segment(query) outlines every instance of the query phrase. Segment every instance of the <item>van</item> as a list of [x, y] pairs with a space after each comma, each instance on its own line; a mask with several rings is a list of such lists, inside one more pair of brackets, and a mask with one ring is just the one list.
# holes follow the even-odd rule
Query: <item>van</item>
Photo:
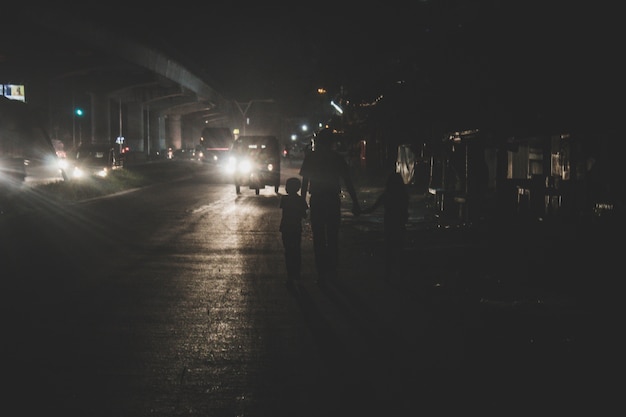
[[275, 136], [269, 135], [250, 135], [237, 137], [231, 147], [229, 153], [229, 159], [227, 167], [227, 171], [232, 177], [237, 194], [241, 194], [241, 187], [244, 186], [255, 190], [256, 195], [260, 195], [260, 190], [268, 186], [274, 187], [274, 191], [278, 193], [280, 185], [280, 180], [281, 154], [278, 140]]

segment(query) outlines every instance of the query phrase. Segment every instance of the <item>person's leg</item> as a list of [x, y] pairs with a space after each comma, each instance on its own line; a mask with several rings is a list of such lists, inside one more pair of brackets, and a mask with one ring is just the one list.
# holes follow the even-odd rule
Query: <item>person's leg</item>
[[341, 201], [338, 195], [337, 197], [328, 201], [326, 216], [326, 230], [327, 252], [327, 265], [329, 273], [336, 275], [339, 256], [339, 231], [341, 219]]
[[386, 273], [385, 278], [386, 280], [390, 280], [395, 278], [397, 270], [397, 247], [395, 242], [386, 239], [385, 244], [385, 269]]
[[295, 269], [296, 255], [294, 251], [293, 240], [293, 236], [288, 233], [282, 233], [282, 239], [285, 252], [285, 260], [287, 276], [287, 281], [292, 281], [295, 277], [296, 273]]
[[323, 277], [327, 268], [326, 265], [326, 248], [327, 244], [326, 239], [326, 232], [325, 217], [324, 213], [325, 209], [323, 202], [312, 194], [310, 201], [310, 219], [313, 242], [314, 253], [316, 269], [319, 277]]
[[294, 233], [292, 244], [293, 250], [293, 267], [294, 279], [300, 279], [301, 273], [301, 266], [302, 262], [301, 253], [301, 233]]
[[405, 242], [405, 231], [402, 229], [385, 230], [385, 260], [387, 275], [386, 274], [387, 279], [394, 279], [399, 278], [401, 273], [403, 270], [403, 250]]

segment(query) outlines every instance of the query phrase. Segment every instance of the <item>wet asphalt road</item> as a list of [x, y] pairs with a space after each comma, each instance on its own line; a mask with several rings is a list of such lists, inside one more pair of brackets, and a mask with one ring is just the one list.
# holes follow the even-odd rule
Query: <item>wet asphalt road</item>
[[[303, 280], [295, 290], [284, 287], [283, 254], [278, 231], [278, 197], [268, 188], [257, 197], [251, 189], [236, 197], [233, 186], [200, 174], [119, 196], [75, 205], [51, 205], [44, 210], [2, 221], [3, 280], [2, 289], [3, 367], [6, 381], [2, 406], [12, 415], [121, 416], [337, 416], [446, 414], [462, 412], [545, 415], [616, 408], [619, 389], [613, 381], [621, 375], [618, 357], [620, 318], [611, 274], [619, 254], [604, 232], [568, 227], [549, 228], [514, 225], [446, 229], [435, 226], [423, 196], [412, 195], [411, 230], [400, 276], [389, 282], [382, 267], [383, 246], [380, 213], [353, 218], [346, 205], [343, 216], [341, 266], [338, 281], [323, 289], [315, 284], [310, 233], [305, 233]], [[360, 196], [365, 205], [380, 189], [361, 185]], [[283, 176], [294, 175], [295, 169], [284, 165]]]

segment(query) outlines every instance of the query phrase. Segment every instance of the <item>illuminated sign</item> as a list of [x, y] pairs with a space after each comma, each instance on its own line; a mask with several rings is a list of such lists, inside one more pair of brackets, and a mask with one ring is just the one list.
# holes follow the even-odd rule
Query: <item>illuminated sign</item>
[[17, 100], [25, 102], [25, 90], [24, 85], [8, 84], [2, 84], [0, 87], [0, 93], [4, 96], [10, 99]]

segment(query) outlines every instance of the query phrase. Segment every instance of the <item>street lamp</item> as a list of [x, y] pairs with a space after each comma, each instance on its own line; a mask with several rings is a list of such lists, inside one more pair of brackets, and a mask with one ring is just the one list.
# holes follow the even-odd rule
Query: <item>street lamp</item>
[[249, 124], [249, 118], [246, 117], [248, 111], [253, 103], [274, 103], [274, 99], [254, 99], [247, 102], [235, 102], [243, 118], [243, 127], [242, 131], [244, 136], [246, 135], [246, 125]]

